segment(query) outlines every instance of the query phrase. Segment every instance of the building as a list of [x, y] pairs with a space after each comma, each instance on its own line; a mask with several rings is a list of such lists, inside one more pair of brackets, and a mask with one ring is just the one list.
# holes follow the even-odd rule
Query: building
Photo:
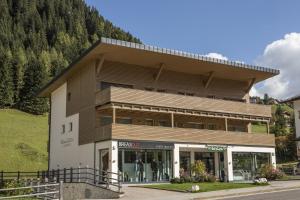
[[179, 177], [181, 173], [187, 175], [191, 173], [191, 164], [196, 160], [201, 160], [205, 162], [208, 172], [223, 180], [232, 181], [251, 180], [261, 165], [268, 163], [276, 165], [274, 135], [268, 133], [262, 134], [251, 133], [251, 122], [263, 122], [268, 128], [271, 115], [271, 106], [249, 104], [249, 93], [252, 85], [280, 73], [277, 70], [211, 58], [184, 52], [104, 38], [99, 41], [95, 44], [41, 90], [38, 96], [51, 98], [51, 103], [49, 141], [49, 169], [83, 166], [88, 166], [122, 173], [124, 182], [137, 182], [166, 181], [173, 177]]
[[291, 102], [293, 103], [294, 111], [295, 124], [296, 134], [296, 138], [297, 152], [298, 160], [300, 160], [300, 95], [296, 96], [295, 96], [284, 101], [282, 102]]

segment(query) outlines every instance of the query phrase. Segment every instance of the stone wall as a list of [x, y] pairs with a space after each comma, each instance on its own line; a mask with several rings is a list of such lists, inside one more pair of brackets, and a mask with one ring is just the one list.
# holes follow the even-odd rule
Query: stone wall
[[95, 186], [85, 183], [64, 183], [63, 192], [63, 199], [66, 200], [85, 199], [116, 199], [120, 197], [120, 193], [110, 190], [100, 187]]

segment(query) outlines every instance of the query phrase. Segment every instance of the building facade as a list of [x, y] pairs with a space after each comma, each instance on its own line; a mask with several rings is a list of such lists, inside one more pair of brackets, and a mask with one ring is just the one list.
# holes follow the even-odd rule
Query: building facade
[[[124, 182], [152, 182], [167, 181], [171, 178], [191, 174], [191, 166], [195, 160], [202, 160], [205, 164], [208, 172], [225, 181], [243, 181], [252, 180], [261, 166], [268, 163], [276, 166], [274, 135], [269, 134], [269, 124], [271, 116], [271, 106], [253, 104], [249, 103], [249, 91], [254, 84], [278, 74], [277, 70], [210, 58], [198, 55], [173, 50], [103, 38], [41, 90], [39, 96], [50, 97], [51, 103], [49, 141], [49, 169], [85, 166], [93, 167], [114, 172], [121, 172]], [[265, 124], [267, 133], [252, 133], [252, 123]]]

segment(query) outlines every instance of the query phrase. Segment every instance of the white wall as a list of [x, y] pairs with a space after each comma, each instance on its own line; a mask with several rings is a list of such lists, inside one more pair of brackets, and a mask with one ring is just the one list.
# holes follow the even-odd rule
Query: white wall
[[300, 100], [296, 100], [298, 101], [294, 101], [294, 106], [295, 118], [296, 134], [297, 137], [300, 137], [300, 121], [299, 117], [300, 105]]
[[[68, 117], [66, 117], [66, 104], [67, 82], [57, 89], [51, 94], [51, 116], [50, 139], [50, 164], [49, 162], [50, 169], [64, 168], [77, 167], [81, 164], [83, 166], [89, 165], [89, 166], [93, 167], [94, 163], [94, 144], [78, 145], [79, 129], [79, 115], [78, 113]], [[69, 131], [69, 123], [72, 123], [73, 125], [72, 131]], [[65, 134], [62, 133], [62, 127], [63, 123], [65, 126]]]

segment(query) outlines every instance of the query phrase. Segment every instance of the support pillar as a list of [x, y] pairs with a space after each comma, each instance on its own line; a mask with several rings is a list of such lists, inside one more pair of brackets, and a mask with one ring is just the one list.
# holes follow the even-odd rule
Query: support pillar
[[180, 168], [180, 161], [179, 150], [179, 146], [176, 144], [174, 144], [173, 157], [173, 177], [176, 178], [174, 177], [178, 177], [180, 176], [179, 172]]
[[227, 133], [228, 129], [228, 120], [229, 119], [225, 118], [225, 130]]
[[112, 109], [112, 123], [115, 124], [116, 122], [116, 109], [114, 106]]
[[229, 182], [233, 181], [233, 173], [232, 156], [232, 152], [228, 147], [224, 152], [224, 161], [225, 175], [225, 179], [228, 183]]
[[172, 111], [171, 116], [171, 127], [174, 128], [174, 113]]
[[272, 152], [270, 156], [271, 160], [271, 163], [275, 169], [276, 167], [276, 157], [275, 150], [274, 148], [274, 152]]
[[118, 175], [117, 177], [118, 169], [118, 142], [116, 141], [112, 141], [110, 145], [109, 151], [110, 149], [109, 156], [109, 171], [113, 172], [114, 173], [110, 174], [110, 177], [113, 178], [112, 182], [117, 182]]
[[268, 120], [266, 125], [267, 127], [267, 134], [271, 133], [270, 132], [270, 124]]
[[215, 171], [215, 175], [216, 177], [220, 177], [219, 170], [220, 172], [219, 167], [219, 153], [218, 152], [214, 152], [214, 159]]

